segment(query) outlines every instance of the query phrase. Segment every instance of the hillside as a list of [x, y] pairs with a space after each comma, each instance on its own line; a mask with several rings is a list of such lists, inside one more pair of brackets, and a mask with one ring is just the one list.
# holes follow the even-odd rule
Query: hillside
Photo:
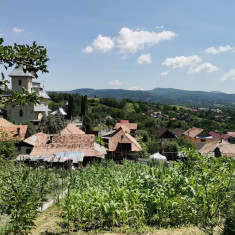
[[142, 101], [158, 103], [167, 104], [181, 105], [194, 106], [217, 106], [230, 107], [235, 108], [235, 94], [228, 94], [221, 92], [216, 92], [194, 91], [182, 90], [170, 88], [156, 88], [152, 90], [144, 91], [135, 91], [120, 89], [88, 89], [79, 89], [68, 91], [66, 91], [67, 93], [74, 94], [78, 93], [82, 95], [86, 95], [89, 97], [100, 97], [120, 99], [125, 98], [129, 98], [135, 101]]

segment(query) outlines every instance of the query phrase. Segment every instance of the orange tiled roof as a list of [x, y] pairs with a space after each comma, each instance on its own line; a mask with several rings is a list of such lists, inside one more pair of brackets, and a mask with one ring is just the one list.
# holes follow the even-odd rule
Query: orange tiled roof
[[198, 135], [204, 131], [204, 129], [193, 127], [189, 129], [183, 133], [183, 134], [192, 138], [194, 138]]
[[142, 150], [141, 146], [138, 144], [137, 140], [133, 137], [126, 131], [125, 132], [125, 127], [120, 127], [115, 133], [109, 140], [109, 151], [114, 151], [116, 150], [119, 143], [130, 143], [131, 145], [131, 151], [138, 151]]
[[16, 126], [14, 124], [3, 118], [0, 118], [0, 127], [5, 127], [12, 126]]
[[72, 134], [77, 135], [81, 135], [86, 133], [84, 132], [78, 128], [75, 124], [69, 124], [69, 125], [62, 130], [61, 130], [60, 134], [63, 135], [74, 135]]
[[137, 123], [116, 123], [115, 127], [114, 128], [115, 130], [119, 129], [119, 128], [124, 126], [131, 130], [137, 130], [138, 123], [137, 125]]
[[50, 135], [47, 135], [42, 133], [42, 134], [37, 136], [37, 140], [33, 149], [30, 155], [48, 155], [55, 154], [59, 152], [83, 151], [85, 153], [85, 157], [100, 156], [104, 156], [104, 153], [102, 153], [94, 149], [94, 135], [89, 135], [85, 134], [79, 135], [53, 135], [53, 140], [50, 144]]
[[[28, 125], [15, 125], [12, 123], [2, 118], [0, 118], [0, 138], [1, 140], [12, 139], [10, 138], [21, 140], [25, 139], [26, 134]], [[18, 132], [19, 129], [19, 134]]]

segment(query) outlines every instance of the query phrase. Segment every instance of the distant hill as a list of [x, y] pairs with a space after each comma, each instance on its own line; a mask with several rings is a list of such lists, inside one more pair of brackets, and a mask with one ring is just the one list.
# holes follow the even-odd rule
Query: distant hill
[[235, 94], [228, 94], [221, 92], [215, 91], [217, 92], [193, 91], [184, 90], [169, 88], [156, 88], [152, 90], [144, 91], [136, 91], [120, 89], [93, 89], [85, 88], [83, 89], [79, 89], [68, 91], [64, 91], [64, 92], [72, 94], [78, 93], [82, 95], [86, 95], [89, 97], [100, 97], [120, 99], [125, 98], [129, 98], [135, 101], [142, 101], [158, 103], [167, 104], [179, 105], [196, 106], [216, 106], [231, 107], [235, 108]]

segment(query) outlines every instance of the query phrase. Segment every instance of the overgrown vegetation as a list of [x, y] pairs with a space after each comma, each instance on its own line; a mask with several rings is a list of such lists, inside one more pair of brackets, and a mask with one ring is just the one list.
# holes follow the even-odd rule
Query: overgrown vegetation
[[112, 162], [105, 162], [100, 165], [91, 165], [87, 167], [74, 179], [67, 196], [61, 203], [61, 215], [64, 219], [65, 225], [78, 229], [86, 230], [101, 228], [109, 230], [115, 227], [128, 226], [137, 228], [143, 226], [166, 227], [174, 227], [192, 225], [196, 225], [208, 234], [213, 234], [215, 226], [223, 225], [223, 221], [227, 214], [230, 207], [234, 206], [234, 174], [234, 162], [224, 158], [204, 157], [194, 151], [186, 151], [187, 163], [182, 164], [178, 167], [166, 168], [160, 165], [152, 167], [124, 160], [123, 165], [116, 165]]

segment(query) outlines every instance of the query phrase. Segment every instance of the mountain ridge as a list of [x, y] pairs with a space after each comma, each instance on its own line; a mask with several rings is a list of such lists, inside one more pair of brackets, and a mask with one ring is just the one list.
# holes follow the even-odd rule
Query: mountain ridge
[[231, 107], [235, 108], [235, 94], [229, 94], [222, 92], [214, 91], [210, 92], [204, 91], [193, 91], [185, 90], [170, 88], [155, 88], [151, 90], [136, 90], [114, 89], [101, 89], [83, 88], [67, 91], [59, 91], [67, 93], [74, 94], [78, 93], [82, 95], [87, 95], [88, 97], [111, 98], [119, 99], [127, 98], [131, 99], [135, 101], [142, 101], [158, 103], [167, 104], [177, 105], [198, 106], [218, 106]]

